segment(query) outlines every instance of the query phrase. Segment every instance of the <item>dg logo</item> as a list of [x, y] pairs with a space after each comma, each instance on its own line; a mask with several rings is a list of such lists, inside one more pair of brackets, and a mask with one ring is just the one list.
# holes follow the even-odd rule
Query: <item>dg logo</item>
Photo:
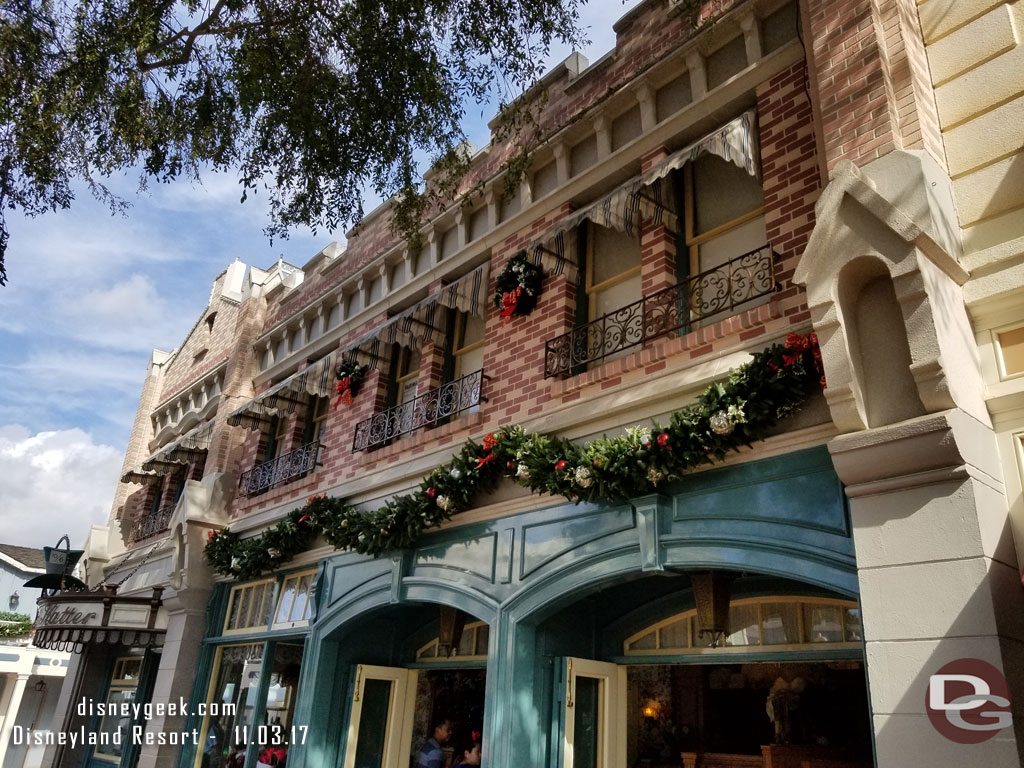
[[930, 677], [926, 697], [926, 709], [933, 726], [945, 737], [959, 744], [977, 744], [988, 740], [1012, 723], [1009, 685], [1000, 671], [990, 663], [978, 659], [966, 658], [948, 663]]

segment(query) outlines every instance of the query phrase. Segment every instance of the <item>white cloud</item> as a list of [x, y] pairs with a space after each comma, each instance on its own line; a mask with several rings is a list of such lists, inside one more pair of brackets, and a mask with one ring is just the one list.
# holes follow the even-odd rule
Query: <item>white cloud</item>
[[90, 435], [78, 428], [33, 434], [22, 425], [0, 426], [0, 476], [5, 480], [0, 486], [0, 525], [4, 543], [37, 547], [54, 544], [61, 535], [68, 533], [74, 546], [80, 546], [93, 523], [106, 523], [122, 462], [121, 452], [111, 446], [95, 443]]

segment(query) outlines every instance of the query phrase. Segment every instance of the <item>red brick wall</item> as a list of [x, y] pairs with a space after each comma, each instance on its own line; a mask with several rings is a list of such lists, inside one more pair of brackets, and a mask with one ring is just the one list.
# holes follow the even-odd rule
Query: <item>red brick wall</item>
[[803, 288], [792, 284], [792, 277], [815, 223], [814, 206], [820, 192], [818, 161], [811, 106], [807, 96], [806, 67], [800, 62], [758, 87], [758, 116], [767, 239], [779, 257], [776, 274], [781, 289], [775, 298], [783, 315], [802, 315], [796, 321], [805, 320], [806, 300]]
[[926, 149], [945, 166], [933, 94], [928, 81], [928, 69], [916, 8], [907, 0], [807, 0], [808, 24], [816, 76], [812, 85], [817, 89], [828, 170], [841, 160], [848, 159], [863, 165], [896, 149]]

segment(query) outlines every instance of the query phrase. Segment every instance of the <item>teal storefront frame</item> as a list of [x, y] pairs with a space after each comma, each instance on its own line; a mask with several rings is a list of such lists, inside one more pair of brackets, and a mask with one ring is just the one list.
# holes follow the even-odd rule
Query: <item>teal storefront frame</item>
[[[222, 647], [258, 643], [263, 643], [263, 656], [259, 671], [259, 682], [256, 691], [256, 704], [252, 713], [254, 722], [261, 720], [265, 712], [276, 643], [303, 643], [304, 651], [308, 649], [309, 626], [284, 629], [267, 629], [224, 635], [224, 630], [230, 595], [234, 583], [221, 583], [215, 585], [207, 607], [203, 646], [200, 654], [184, 730], [202, 733], [204, 720], [198, 713], [199, 704], [206, 701], [214, 675], [217, 649]], [[283, 583], [289, 576], [311, 570], [313, 565], [279, 572], [263, 577], [275, 579], [271, 601], [272, 613], [276, 612]], [[197, 753], [207, 745], [186, 741], [178, 757], [178, 768], [192, 768], [196, 763]], [[309, 598], [312, 603], [311, 614], [316, 614], [322, 569], [318, 567]], [[254, 741], [247, 746], [245, 765], [255, 767], [258, 747]]]
[[[339, 553], [320, 563], [318, 608], [307, 637], [295, 721], [312, 724], [306, 743], [290, 751], [288, 768], [337, 768], [342, 762], [356, 666], [360, 663], [410, 667], [409, 626], [402, 623], [403, 611], [427, 611], [439, 604], [452, 606], [489, 625], [484, 734], [487, 762], [490, 767], [555, 766], [557, 658], [575, 656], [623, 661], [610, 638], [665, 614], [656, 591], [671, 592], [672, 576], [712, 568], [757, 575], [764, 590], [775, 584], [799, 585], [805, 592], [857, 599], [857, 576], [847, 501], [824, 446], [692, 474], [659, 493], [618, 504], [555, 504], [497, 519], [470, 523], [425, 535], [417, 548], [374, 559], [349, 552]], [[636, 608], [620, 626], [599, 627], [599, 616], [586, 606], [603, 590], [616, 589], [619, 601], [631, 599], [629, 583], [639, 584]], [[827, 660], [828, 650], [800, 657]]]

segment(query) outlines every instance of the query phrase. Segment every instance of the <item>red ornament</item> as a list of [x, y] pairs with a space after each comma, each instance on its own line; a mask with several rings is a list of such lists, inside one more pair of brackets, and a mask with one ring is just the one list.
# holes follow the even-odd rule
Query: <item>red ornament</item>
[[506, 465], [508, 470], [513, 470], [516, 466], [515, 462], [511, 460], [508, 460]]
[[425, 492], [429, 498], [434, 499], [437, 493], [435, 487], [428, 487]]
[[568, 461], [561, 459], [556, 462], [555, 467], [555, 471], [560, 471], [566, 469], [568, 465]]
[[483, 442], [483, 447], [485, 451], [491, 451], [496, 444], [497, 446], [498, 440], [494, 433], [489, 433], [484, 437]]
[[657, 438], [657, 442], [660, 447], [665, 448], [669, 445], [669, 434], [662, 432]]
[[209, 530], [211, 531], [208, 531], [208, 542], [212, 541], [214, 537], [215, 533], [213, 530]]

